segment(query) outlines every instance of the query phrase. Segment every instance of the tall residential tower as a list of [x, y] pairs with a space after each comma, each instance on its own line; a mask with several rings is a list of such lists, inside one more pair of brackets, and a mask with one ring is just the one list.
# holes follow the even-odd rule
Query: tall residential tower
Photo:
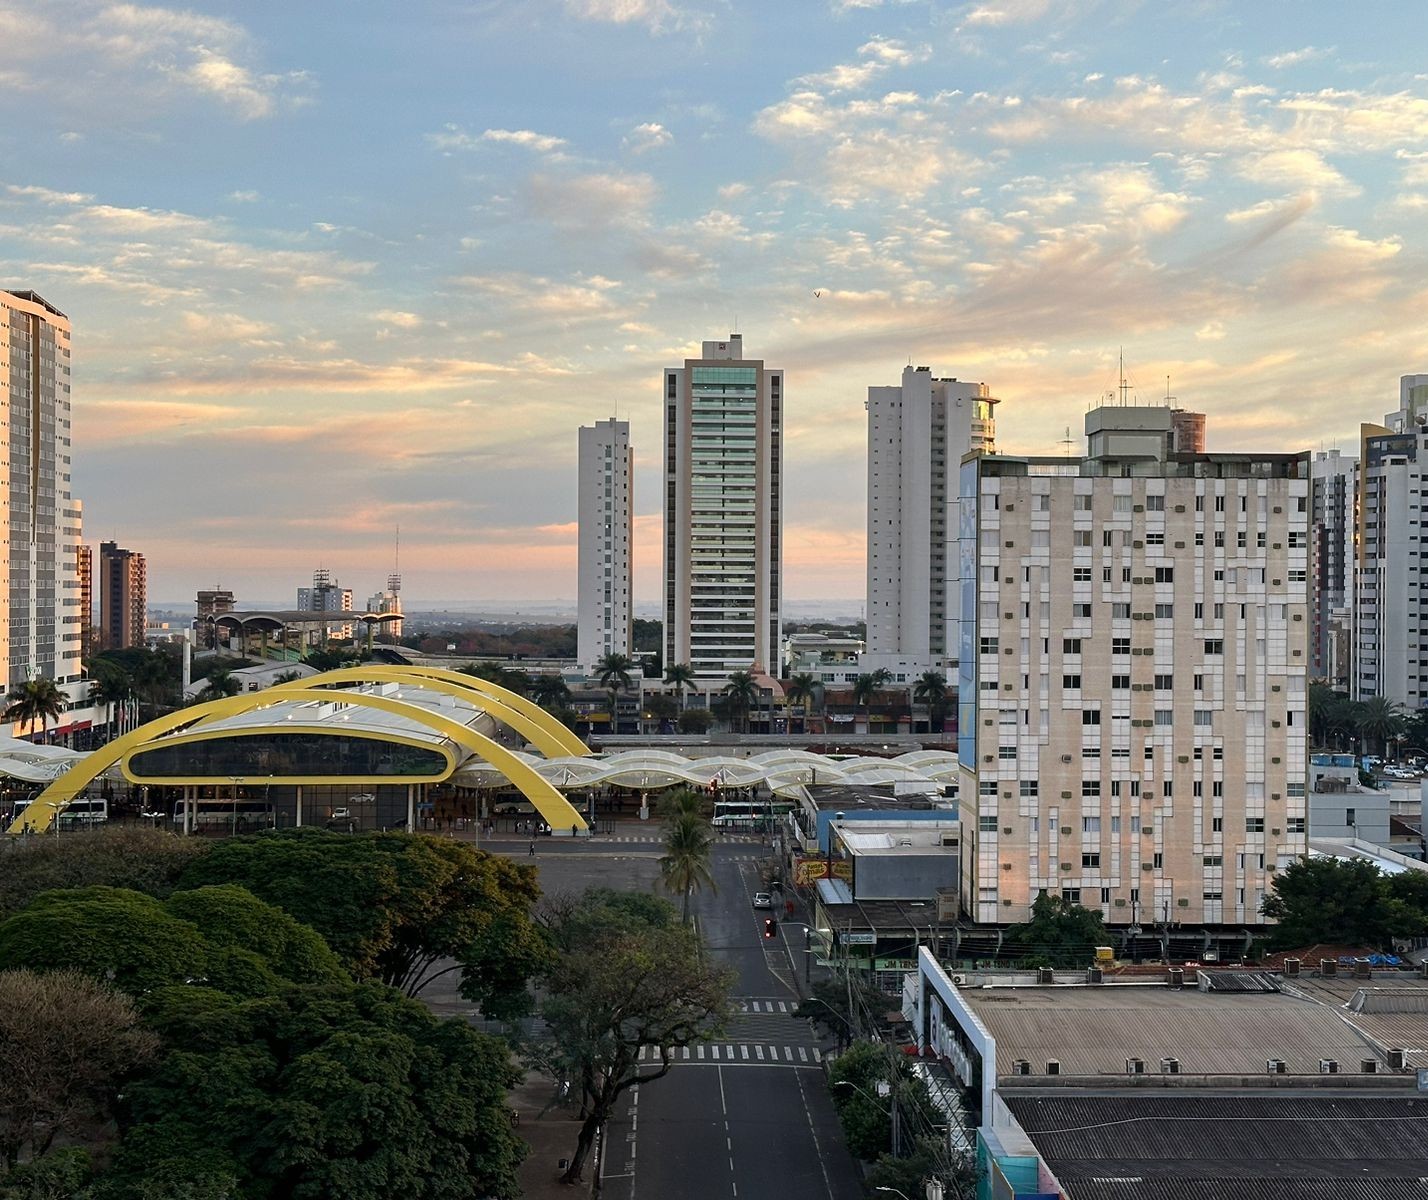
[[100, 644], [105, 650], [144, 646], [147, 620], [147, 577], [145, 556], [141, 553], [120, 547], [113, 540], [100, 543]]
[[741, 335], [732, 333], [726, 341], [704, 341], [701, 357], [664, 371], [665, 440], [664, 557], [665, 664], [689, 663], [698, 679], [713, 682], [735, 671], [777, 669], [781, 628], [783, 372], [743, 356]]
[[578, 602], [577, 649], [579, 665], [590, 670], [607, 654], [631, 655], [632, 646], [633, 453], [629, 440], [629, 423], [612, 418], [578, 430]]
[[1357, 509], [1357, 459], [1335, 450], [1316, 453], [1312, 464], [1310, 576], [1311, 580], [1310, 651], [1309, 671], [1312, 678], [1325, 681], [1336, 690], [1348, 692], [1353, 683], [1353, 613], [1355, 582], [1355, 540]]
[[958, 474], [963, 456], [972, 451], [991, 452], [995, 446], [993, 400], [986, 384], [934, 378], [927, 367], [905, 368], [900, 385], [868, 388], [867, 565], [867, 652], [859, 664], [865, 669], [884, 668], [908, 679], [928, 670], [946, 671], [957, 656], [960, 603], [958, 580]]

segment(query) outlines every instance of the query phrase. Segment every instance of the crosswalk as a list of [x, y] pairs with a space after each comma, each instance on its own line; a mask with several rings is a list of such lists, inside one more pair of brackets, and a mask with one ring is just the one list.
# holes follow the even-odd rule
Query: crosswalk
[[[816, 1046], [738, 1042], [724, 1042], [672, 1048], [671, 1057], [677, 1063], [734, 1065], [784, 1065], [815, 1066], [822, 1062], [822, 1051]], [[657, 1049], [645, 1046], [639, 1050], [638, 1058], [640, 1062], [660, 1062], [660, 1056]]]
[[740, 1013], [775, 1013], [791, 1014], [795, 1012], [798, 1006], [782, 1000], [765, 1000], [750, 998], [739, 1001], [738, 1008]]

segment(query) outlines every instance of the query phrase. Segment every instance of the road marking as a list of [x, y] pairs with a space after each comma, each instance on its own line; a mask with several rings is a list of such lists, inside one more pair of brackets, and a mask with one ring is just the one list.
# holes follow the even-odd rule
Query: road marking
[[763, 1045], [754, 1045], [755, 1053], [758, 1060], [762, 1061], [764, 1058]]
[[697, 1058], [702, 1060], [704, 1057], [704, 1048], [703, 1044], [697, 1045]]
[[808, 1062], [808, 1054], [806, 1048], [802, 1047], [799, 1047], [800, 1062]]
[[683, 1052], [682, 1058], [687, 1061], [690, 1057], [690, 1049], [687, 1045], [682, 1048]]
[[742, 1058], [746, 1060], [749, 1058], [749, 1049], [747, 1045], [741, 1045], [742, 1054]]
[[835, 1194], [833, 1189], [812, 1117], [804, 1090], [801, 1077], [796, 1075], [796, 1080], [804, 1106], [805, 1113], [815, 1147], [815, 1152], [825, 1183], [826, 1194], [831, 1198]]
[[734, 1059], [734, 1047], [731, 1045], [726, 1045], [725, 1049], [726, 1057], [730, 1059]]

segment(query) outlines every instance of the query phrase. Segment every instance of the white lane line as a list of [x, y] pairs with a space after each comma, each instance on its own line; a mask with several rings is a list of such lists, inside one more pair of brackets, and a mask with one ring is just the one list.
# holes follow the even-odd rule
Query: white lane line
[[815, 1148], [815, 1154], [825, 1181], [826, 1194], [831, 1198], [835, 1195], [821, 1148], [808, 1104], [801, 1077], [797, 1075], [795, 1076], [804, 1105], [804, 1109]]
[[749, 1049], [747, 1045], [741, 1045], [742, 1058], [746, 1060], [749, 1058]]
[[701, 1060], [704, 1059], [704, 1051], [705, 1049], [703, 1044], [699, 1044], [697, 1047], [697, 1058]]
[[808, 1055], [806, 1047], [799, 1047], [800, 1061], [805, 1063], [808, 1062]]
[[764, 1060], [764, 1050], [762, 1045], [756, 1045], [754, 1048], [757, 1059], [761, 1061]]
[[814, 1063], [822, 1062], [822, 1054], [821, 1050], [815, 1047], [811, 1051]]

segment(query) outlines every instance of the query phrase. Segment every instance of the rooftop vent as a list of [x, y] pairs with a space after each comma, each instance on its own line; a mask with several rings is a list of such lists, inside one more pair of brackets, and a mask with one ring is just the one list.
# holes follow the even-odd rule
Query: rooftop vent
[[1171, 967], [1168, 971], [1168, 975], [1167, 982], [1169, 987], [1173, 989], [1179, 989], [1183, 988], [1184, 982], [1184, 972], [1182, 968], [1178, 967]]
[[1301, 960], [1297, 958], [1287, 958], [1284, 963], [1284, 976], [1291, 978], [1295, 978], [1299, 977], [1301, 968]]
[[1266, 1072], [1271, 1075], [1280, 1074], [1285, 1074], [1287, 1069], [1285, 1060], [1281, 1059], [1270, 1059], [1266, 1061]]
[[1329, 978], [1336, 977], [1338, 972], [1338, 965], [1337, 960], [1331, 959], [1320, 959], [1320, 973], [1322, 977]]
[[1139, 1058], [1127, 1058], [1125, 1061], [1126, 1075], [1140, 1075], [1145, 1073], [1145, 1063], [1143, 1059]]
[[1366, 1058], [1360, 1060], [1360, 1074], [1376, 1074], [1379, 1066], [1378, 1060], [1370, 1058]]
[[1054, 969], [1043, 967], [1037, 969], [1037, 983], [1045, 985], [1055, 983], [1055, 974]]
[[1170, 1057], [1163, 1057], [1160, 1061], [1160, 1069], [1163, 1074], [1174, 1075], [1179, 1075], [1181, 1072], [1181, 1065], [1178, 1058]]
[[1051, 1076], [1059, 1076], [1060, 1072], [1060, 1064], [1059, 1060], [1047, 1060], [1046, 1067], [1046, 1075]]
[[1029, 1060], [1019, 1059], [1013, 1063], [1013, 1074], [1020, 1076], [1028, 1076], [1031, 1072]]
[[1319, 1069], [1321, 1074], [1339, 1074], [1340, 1068], [1338, 1060], [1330, 1059], [1321, 1059], [1319, 1062]]

